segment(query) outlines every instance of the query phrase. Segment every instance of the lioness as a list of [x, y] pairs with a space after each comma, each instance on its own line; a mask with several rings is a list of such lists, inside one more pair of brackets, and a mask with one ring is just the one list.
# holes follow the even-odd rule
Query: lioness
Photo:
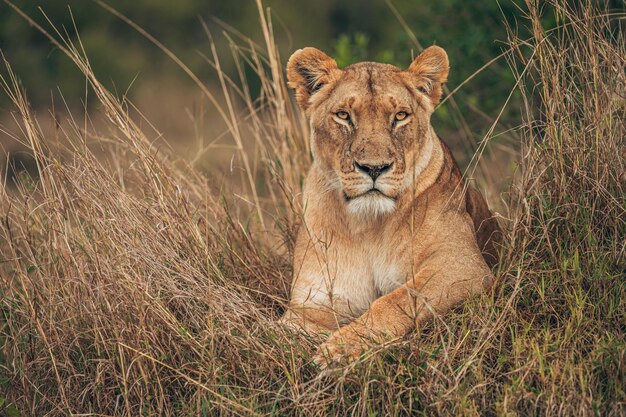
[[449, 149], [436, 135], [430, 123], [430, 117], [441, 96], [449, 69], [447, 54], [442, 48], [431, 46], [422, 52], [405, 71], [388, 64], [363, 62], [340, 69], [332, 58], [315, 48], [297, 50], [288, 61], [287, 70], [289, 85], [295, 89], [297, 101], [310, 119], [314, 162], [306, 178], [303, 195], [304, 214], [295, 249], [291, 301], [282, 320], [311, 332], [334, 332], [320, 348], [316, 361], [324, 367], [328, 361], [354, 360], [372, 342], [402, 336], [436, 313], [441, 313], [490, 287], [494, 280], [490, 267], [497, 261], [493, 238], [500, 230], [481, 193], [466, 185]]

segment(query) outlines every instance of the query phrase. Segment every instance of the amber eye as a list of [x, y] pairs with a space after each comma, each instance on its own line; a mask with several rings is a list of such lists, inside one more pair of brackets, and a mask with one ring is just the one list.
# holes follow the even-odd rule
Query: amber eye
[[350, 116], [348, 112], [344, 111], [338, 111], [336, 114], [336, 115], [339, 119], [346, 120], [346, 121], [350, 119]]
[[404, 120], [408, 117], [408, 113], [404, 112], [397, 112], [395, 116], [395, 121], [400, 121]]

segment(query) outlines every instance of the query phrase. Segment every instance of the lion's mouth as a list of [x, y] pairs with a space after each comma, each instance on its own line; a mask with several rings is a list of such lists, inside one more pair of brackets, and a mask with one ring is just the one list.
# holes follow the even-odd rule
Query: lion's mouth
[[368, 196], [379, 196], [388, 198], [395, 201], [397, 199], [395, 198], [387, 195], [378, 189], [374, 187], [363, 193], [357, 195], [351, 196], [344, 192], [344, 197], [347, 202], [351, 201], [358, 198]]

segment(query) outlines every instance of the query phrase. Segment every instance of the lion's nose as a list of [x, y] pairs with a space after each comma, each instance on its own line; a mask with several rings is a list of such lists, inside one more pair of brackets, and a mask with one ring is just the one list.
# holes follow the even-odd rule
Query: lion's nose
[[374, 181], [382, 174], [390, 170], [392, 163], [375, 164], [367, 163], [360, 163], [355, 161], [355, 166], [357, 169], [362, 171], [369, 175]]

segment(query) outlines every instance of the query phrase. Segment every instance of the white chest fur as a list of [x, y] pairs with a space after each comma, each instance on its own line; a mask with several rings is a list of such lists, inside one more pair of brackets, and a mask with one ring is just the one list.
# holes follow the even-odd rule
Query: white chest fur
[[378, 252], [379, 248], [370, 246], [359, 250], [351, 249], [349, 254], [341, 250], [333, 251], [335, 256], [331, 256], [324, 271], [314, 277], [310, 277], [308, 288], [300, 288], [300, 294], [298, 298], [306, 304], [310, 303], [330, 306], [338, 313], [351, 319], [357, 317], [366, 311], [375, 299], [392, 291], [406, 282], [407, 277], [399, 263], [382, 253]]
[[374, 283], [378, 297], [385, 295], [396, 289], [406, 282], [407, 278], [398, 264], [392, 261], [380, 261], [374, 262], [372, 266], [372, 272]]
[[366, 311], [374, 300], [394, 290], [407, 281], [399, 264], [381, 253], [376, 253], [376, 247], [363, 251], [362, 255], [356, 257], [356, 262], [349, 262], [339, 265], [336, 284], [341, 290], [342, 296], [350, 305], [354, 306], [353, 313], [361, 314]]

